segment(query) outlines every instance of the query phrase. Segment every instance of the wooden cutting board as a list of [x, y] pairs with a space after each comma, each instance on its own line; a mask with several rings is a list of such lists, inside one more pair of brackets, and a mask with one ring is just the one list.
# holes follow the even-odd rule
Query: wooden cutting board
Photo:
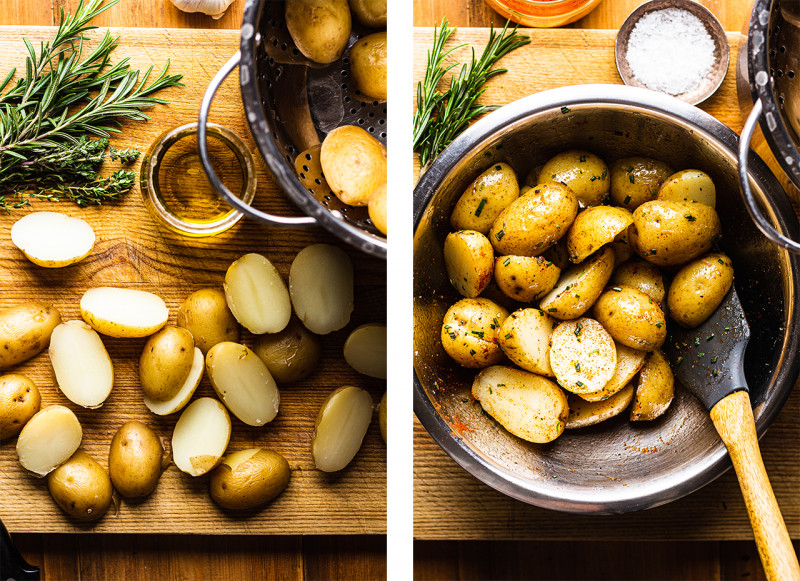
[[[658, 508], [631, 514], [607, 516], [568, 515], [535, 507], [513, 500], [477, 480], [459, 466], [438, 446], [419, 422], [415, 419], [414, 438], [414, 534], [417, 539], [614, 540], [719, 540], [752, 539], [752, 533], [736, 479], [732, 471], [692, 495]], [[573, 84], [602, 83], [622, 84], [613, 59], [616, 31], [565, 29], [523, 31], [531, 36], [532, 43], [503, 58], [498, 64], [509, 71], [490, 80], [481, 103], [502, 105], [535, 92]], [[800, 537], [800, 391], [796, 385], [793, 394], [761, 442], [765, 464], [788, 527], [794, 538]], [[743, 35], [730, 32], [731, 61], [725, 81], [717, 92], [700, 106], [738, 133], [743, 124], [736, 94], [734, 63]], [[463, 61], [470, 56], [470, 46], [479, 54], [488, 39], [488, 29], [461, 28], [451, 38], [448, 46], [467, 44], [452, 54], [453, 59]], [[414, 84], [424, 76], [428, 51], [432, 38], [432, 28], [417, 28], [414, 37]]]
[[[154, 494], [140, 502], [122, 502], [116, 515], [113, 508], [95, 525], [79, 525], [67, 518], [51, 499], [45, 481], [27, 476], [17, 462], [14, 438], [0, 444], [0, 517], [11, 532], [60, 532], [254, 534], [378, 534], [386, 531], [386, 449], [380, 435], [376, 415], [357, 457], [345, 471], [330, 475], [315, 470], [310, 451], [315, 416], [329, 392], [347, 383], [368, 389], [377, 408], [386, 383], [357, 374], [342, 359], [342, 345], [349, 332], [361, 323], [386, 321], [385, 263], [349, 248], [322, 229], [277, 230], [245, 219], [225, 234], [207, 239], [189, 239], [158, 228], [144, 208], [137, 188], [119, 203], [82, 209], [68, 203], [34, 203], [35, 209], [61, 211], [84, 218], [94, 229], [98, 240], [91, 255], [75, 266], [52, 270], [35, 267], [10, 243], [10, 227], [27, 209], [0, 216], [0, 309], [34, 299], [57, 306], [64, 320], [80, 318], [79, 299], [87, 288], [105, 285], [132, 287], [156, 292], [167, 302], [173, 324], [177, 308], [194, 289], [221, 286], [228, 265], [246, 252], [260, 252], [269, 258], [286, 279], [292, 259], [303, 247], [319, 241], [338, 245], [349, 253], [355, 268], [355, 309], [348, 327], [323, 338], [323, 361], [318, 371], [303, 383], [281, 386], [281, 408], [278, 418], [263, 428], [251, 428], [234, 418], [230, 451], [261, 445], [283, 453], [294, 471], [288, 489], [267, 507], [239, 515], [220, 509], [209, 499], [207, 478], [190, 478], [171, 465], [163, 475]], [[211, 78], [238, 48], [239, 31], [127, 29], [111, 30], [121, 38], [114, 60], [129, 56], [134, 67], [142, 69], [171, 60], [170, 73], [183, 73], [185, 86], [158, 94], [172, 103], [149, 111], [150, 121], [125, 124], [124, 135], [114, 141], [120, 147], [135, 147], [144, 152], [164, 130], [196, 120], [202, 95]], [[109, 399], [99, 410], [85, 410], [69, 402], [57, 388], [46, 352], [15, 369], [30, 376], [41, 389], [43, 405], [62, 404], [74, 409], [84, 429], [83, 448], [105, 467], [112, 435], [125, 420], [143, 420], [169, 441], [178, 413], [162, 418], [151, 414], [143, 404], [136, 366], [145, 340], [103, 339], [115, 367], [115, 386]], [[233, 74], [214, 101], [211, 119], [244, 137], [258, 164], [257, 207], [286, 215], [299, 214], [270, 177], [248, 132], [238, 88], [238, 75]], [[54, 28], [0, 27], [0, 59], [4, 73], [11, 65], [23, 65], [24, 36], [37, 43], [53, 37]], [[215, 395], [205, 377], [195, 397]], [[252, 337], [243, 332], [243, 342], [252, 342]]]

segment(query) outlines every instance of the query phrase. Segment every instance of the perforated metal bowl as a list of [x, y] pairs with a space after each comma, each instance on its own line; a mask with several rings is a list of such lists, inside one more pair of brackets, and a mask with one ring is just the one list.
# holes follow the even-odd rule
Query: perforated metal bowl
[[[224, 65], [211, 82], [201, 104], [198, 140], [204, 167], [211, 183], [226, 201], [249, 217], [280, 227], [295, 227], [319, 224], [346, 242], [374, 256], [386, 258], [386, 238], [372, 224], [366, 207], [355, 207], [342, 203], [331, 191], [324, 178], [319, 162], [319, 146], [327, 133], [342, 125], [358, 125], [385, 144], [387, 135], [386, 104], [366, 97], [358, 91], [350, 80], [349, 63], [350, 48], [359, 38], [376, 31], [361, 26], [354, 20], [348, 47], [340, 59], [329, 65], [320, 65], [305, 58], [296, 47], [285, 24], [283, 1], [248, 0], [244, 13], [239, 51]], [[268, 214], [243, 202], [225, 187], [216, 176], [205, 148], [205, 128], [214, 95], [223, 81], [238, 65], [242, 98], [250, 130], [264, 159], [283, 191], [307, 216], [287, 217]]]

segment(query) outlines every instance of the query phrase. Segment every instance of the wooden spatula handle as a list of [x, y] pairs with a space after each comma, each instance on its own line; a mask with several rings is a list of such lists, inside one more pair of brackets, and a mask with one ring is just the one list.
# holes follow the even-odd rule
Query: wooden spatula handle
[[759, 448], [750, 399], [747, 391], [739, 391], [726, 396], [711, 409], [711, 418], [729, 453], [742, 491], [761, 560], [768, 580], [779, 581], [800, 581], [800, 566], [789, 535], [767, 475]]

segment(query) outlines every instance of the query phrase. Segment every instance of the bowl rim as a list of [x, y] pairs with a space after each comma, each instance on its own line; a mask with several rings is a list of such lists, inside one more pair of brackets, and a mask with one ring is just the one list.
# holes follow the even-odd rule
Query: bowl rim
[[[544, 492], [522, 479], [510, 474], [501, 474], [454, 433], [427, 396], [414, 367], [414, 412], [438, 445], [460, 466], [487, 485], [512, 498], [544, 508], [570, 513], [597, 514], [623, 513], [659, 506], [690, 494], [716, 479], [732, 466], [726, 450], [720, 440], [714, 450], [673, 477], [675, 472], [650, 484], [640, 493], [641, 488], [624, 488], [622, 494], [592, 500], [578, 494]], [[591, 84], [556, 88], [531, 95], [512, 102], [479, 120], [458, 137], [431, 165], [420, 179], [414, 191], [414, 238], [431, 199], [453, 167], [473, 149], [502, 129], [536, 114], [561, 108], [562, 113], [568, 113], [570, 107], [599, 103], [617, 106], [643, 108], [672, 117], [679, 117], [726, 148], [734, 159], [738, 148], [738, 135], [711, 115], [674, 97], [635, 87], [620, 85]], [[785, 357], [775, 376], [775, 385], [779, 387], [756, 419], [756, 426], [759, 439], [781, 410], [800, 372], [800, 333], [791, 333], [790, 328], [800, 327], [800, 301], [796, 300], [800, 286], [800, 257], [779, 249], [790, 270], [791, 287], [789, 320], [792, 324], [784, 333]], [[796, 215], [785, 194], [781, 197], [764, 197], [781, 231], [797, 234], [800, 229]], [[769, 184], [769, 189], [783, 192], [776, 178], [757, 154], [751, 150], [750, 176], [760, 184]]]

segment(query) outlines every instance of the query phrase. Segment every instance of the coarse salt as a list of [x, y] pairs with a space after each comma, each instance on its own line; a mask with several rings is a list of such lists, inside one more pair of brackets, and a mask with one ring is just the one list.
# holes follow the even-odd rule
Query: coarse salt
[[649, 89], [674, 95], [679, 95], [692, 89], [702, 82], [713, 66], [715, 45], [702, 22], [697, 16], [685, 10], [677, 8], [666, 8], [646, 14], [639, 19], [633, 28], [628, 41], [627, 60], [634, 76]]

